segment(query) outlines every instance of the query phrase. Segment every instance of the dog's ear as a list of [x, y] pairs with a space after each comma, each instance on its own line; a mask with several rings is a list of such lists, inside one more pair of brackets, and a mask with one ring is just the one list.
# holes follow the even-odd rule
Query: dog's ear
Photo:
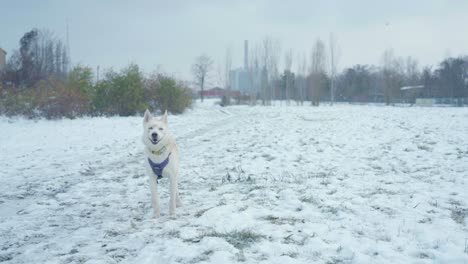
[[149, 122], [152, 118], [152, 116], [148, 109], [145, 111], [144, 118], [144, 123], [145, 123]]
[[167, 123], [167, 110], [165, 110], [165, 112], [163, 116], [161, 117], [161, 121], [165, 123], [166, 125]]

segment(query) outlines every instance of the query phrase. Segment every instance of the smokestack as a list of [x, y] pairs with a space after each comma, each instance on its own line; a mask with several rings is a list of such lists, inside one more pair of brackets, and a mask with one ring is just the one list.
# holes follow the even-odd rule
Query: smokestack
[[248, 40], [245, 40], [244, 45], [244, 69], [248, 69]]

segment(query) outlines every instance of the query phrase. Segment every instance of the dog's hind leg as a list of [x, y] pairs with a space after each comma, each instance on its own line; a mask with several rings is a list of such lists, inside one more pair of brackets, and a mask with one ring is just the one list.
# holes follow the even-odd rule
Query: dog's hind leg
[[173, 217], [175, 216], [176, 203], [177, 195], [177, 181], [176, 177], [170, 177], [170, 193], [169, 210], [170, 216]]

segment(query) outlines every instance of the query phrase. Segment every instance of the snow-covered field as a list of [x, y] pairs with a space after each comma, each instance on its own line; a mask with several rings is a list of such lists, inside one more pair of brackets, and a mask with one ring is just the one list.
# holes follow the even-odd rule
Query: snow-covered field
[[231, 263], [235, 262], [258, 263], [468, 263], [468, 108], [417, 108], [337, 105], [316, 108], [289, 106], [257, 107], [239, 106], [220, 109], [210, 101], [181, 116], [169, 116], [170, 127], [178, 142], [182, 157], [181, 196], [185, 206], [179, 209], [176, 220], [168, 216], [168, 179], [161, 181], [162, 218], [156, 220], [151, 218], [150, 192], [143, 164], [140, 117], [120, 118], [87, 118], [75, 120], [45, 121], [0, 118], [0, 263]]

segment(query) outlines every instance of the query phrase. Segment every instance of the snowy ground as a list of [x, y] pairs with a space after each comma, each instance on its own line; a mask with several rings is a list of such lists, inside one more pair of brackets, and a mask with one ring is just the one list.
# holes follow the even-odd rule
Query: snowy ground
[[468, 233], [468, 108], [402, 108], [371, 106], [322, 106], [318, 108], [289, 106], [219, 108], [208, 102], [181, 116], [169, 116], [170, 128], [175, 135], [182, 153], [181, 196], [185, 206], [177, 210], [177, 219], [168, 218], [168, 181], [161, 181], [162, 218], [151, 219], [150, 191], [144, 169], [140, 138], [142, 118], [88, 118], [76, 120], [46, 121], [0, 119], [0, 262], [9, 263], [229, 263], [242, 261], [253, 263], [468, 263], [467, 237]]

